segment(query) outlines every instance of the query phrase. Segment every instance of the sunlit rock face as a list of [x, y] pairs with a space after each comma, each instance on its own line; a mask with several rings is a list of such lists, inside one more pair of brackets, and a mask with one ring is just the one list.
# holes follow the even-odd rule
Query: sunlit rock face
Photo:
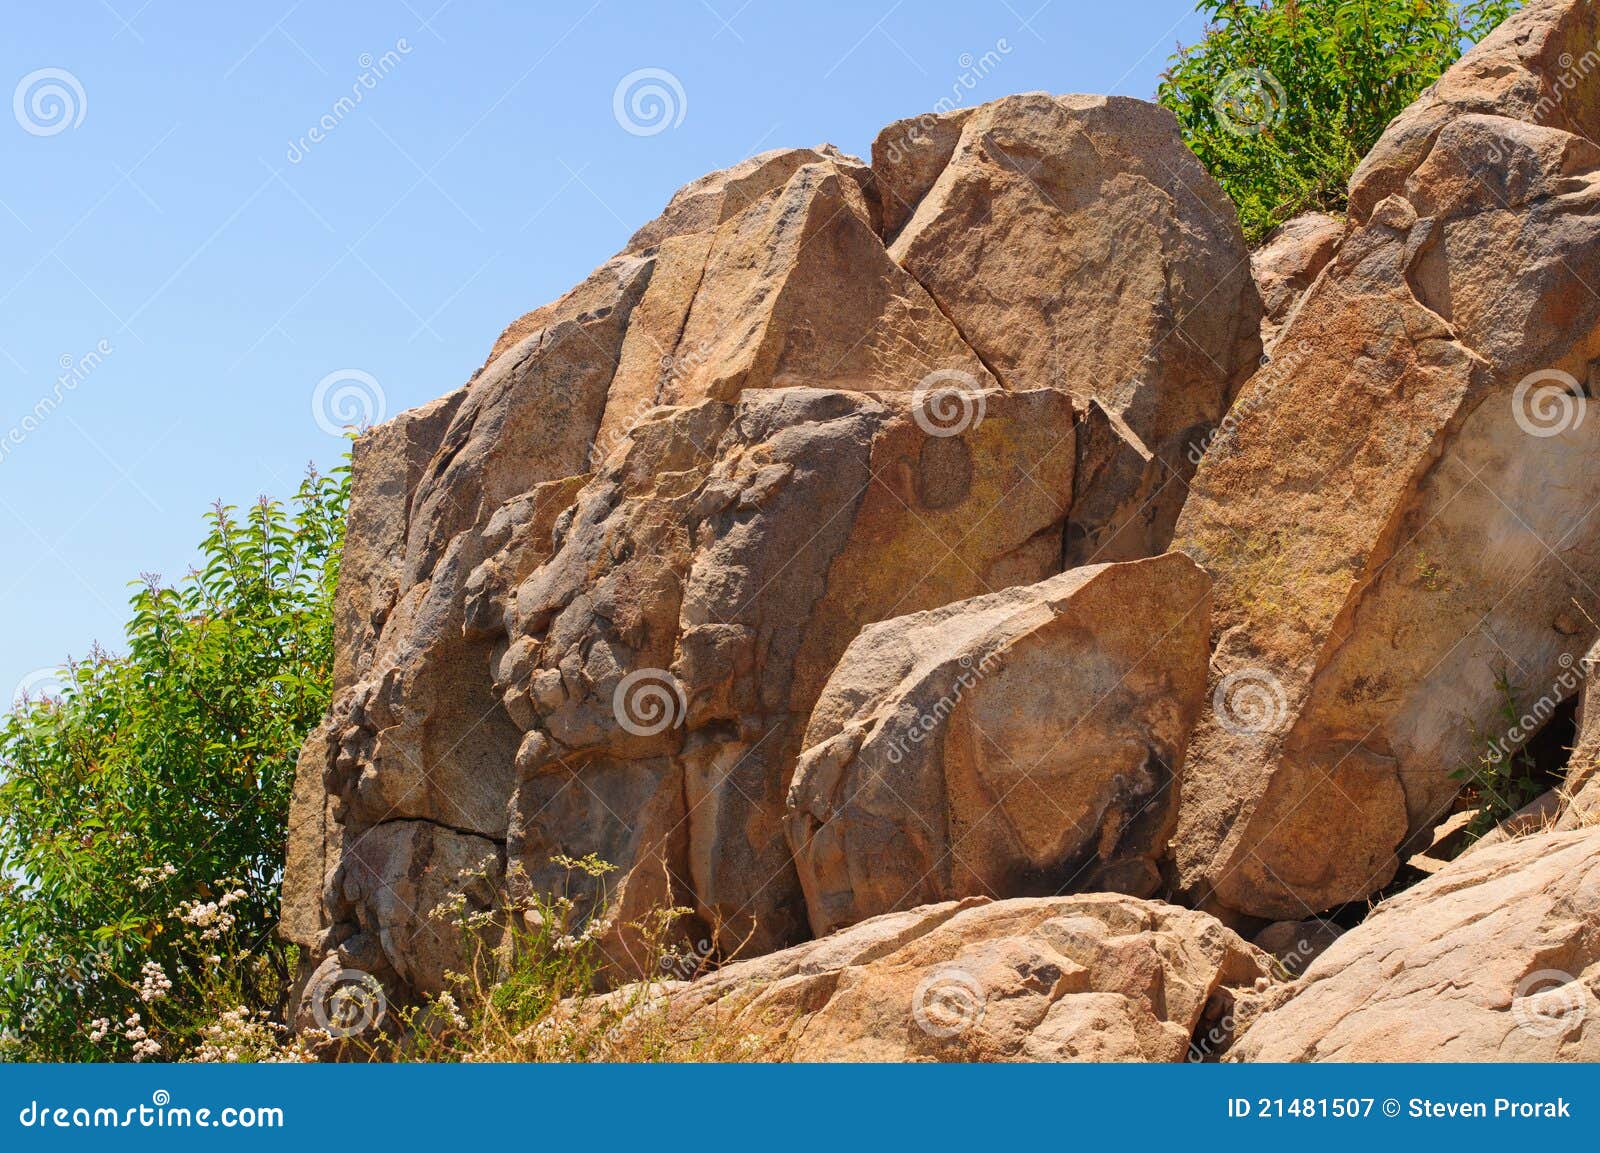
[[1409, 842], [1438, 824], [1489, 741], [1505, 732], [1506, 678], [1518, 685], [1524, 709], [1545, 695], [1552, 706], [1577, 690], [1573, 670], [1595, 639], [1600, 577], [1600, 422], [1587, 412], [1600, 336], [1600, 147], [1600, 70], [1574, 66], [1596, 48], [1600, 14], [1591, 3], [1545, 3], [1520, 11], [1449, 71], [1391, 126], [1352, 178], [1349, 226], [1335, 256], [1288, 317], [1267, 364], [1244, 389], [1197, 472], [1174, 541], [1215, 577], [1212, 700], [1191, 742], [1172, 857], [1172, 886], [1182, 899], [1238, 917], [1294, 920], [1364, 898], [1388, 885]]
[[[579, 287], [509, 326], [476, 376], [453, 395], [369, 432], [357, 446], [350, 528], [339, 596], [336, 704], [303, 753], [292, 818], [283, 925], [314, 959], [336, 956], [411, 991], [429, 990], [458, 957], [433, 908], [464, 891], [469, 911], [569, 882], [556, 857], [595, 854], [618, 867], [602, 886], [586, 878], [576, 894], [604, 920], [603, 942], [622, 971], [636, 964], [630, 921], [662, 902], [693, 909], [691, 932], [749, 952], [782, 947], [817, 933], [784, 828], [787, 796], [815, 705], [838, 661], [866, 625], [1050, 580], [1072, 566], [1135, 561], [1165, 553], [1197, 452], [1258, 360], [1261, 308], [1232, 208], [1181, 142], [1170, 114], [1133, 100], [1032, 95], [1004, 99], [919, 129], [886, 128], [870, 166], [828, 147], [772, 151], [692, 183]], [[1176, 781], [1183, 741], [1170, 717], [1159, 725], [1162, 771]]]

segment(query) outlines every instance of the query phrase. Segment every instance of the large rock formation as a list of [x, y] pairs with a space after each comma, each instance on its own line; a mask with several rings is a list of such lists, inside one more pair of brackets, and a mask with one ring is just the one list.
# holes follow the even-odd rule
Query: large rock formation
[[814, 931], [821, 934], [880, 913], [967, 895], [1019, 896], [1108, 889], [1150, 896], [1160, 884], [1156, 868], [1177, 811], [1176, 779], [1187, 738], [1202, 705], [1209, 648], [1209, 579], [1188, 558], [1176, 553], [1148, 560], [1078, 568], [1045, 580], [866, 627], [839, 660], [813, 712], [789, 796], [788, 830]]
[[1404, 847], [1442, 819], [1462, 782], [1453, 773], [1478, 764], [1482, 735], [1502, 730], [1503, 674], [1534, 697], [1571, 695], [1562, 676], [1595, 640], [1594, 590], [1600, 587], [1600, 522], [1592, 508], [1600, 477], [1600, 421], [1583, 418], [1600, 338], [1600, 119], [1600, 70], [1571, 68], [1600, 39], [1600, 9], [1589, 3], [1542, 3], [1517, 12], [1393, 123], [1351, 181], [1350, 226], [1336, 256], [1286, 320], [1273, 360], [1246, 387], [1199, 469], [1174, 542], [1215, 576], [1213, 704], [1192, 739], [1173, 854], [1173, 883], [1187, 901], [1252, 917], [1293, 920], [1367, 896], [1389, 883]]
[[770, 949], [809, 935], [797, 876], [781, 827], [784, 798], [812, 708], [838, 658], [864, 624], [1050, 578], [1068, 565], [1149, 556], [1166, 550], [1192, 454], [1257, 359], [1260, 309], [1236, 222], [1165, 112], [1133, 101], [1029, 95], [976, 109], [919, 138], [918, 150], [871, 168], [828, 147], [770, 152], [695, 182], [581, 286], [512, 324], [464, 390], [366, 434], [357, 450], [350, 530], [339, 597], [336, 703], [303, 753], [291, 820], [284, 929], [315, 958], [333, 954], [413, 990], [435, 988], [453, 953], [430, 915], [443, 894], [465, 885], [471, 909], [519, 887], [551, 887], [567, 878], [551, 857], [595, 853], [621, 867], [604, 891], [609, 945], [626, 960], [630, 917], [662, 900], [689, 905], [723, 937]]
[[1527, 837], [1474, 853], [1382, 905], [1367, 920], [1332, 943], [1295, 985], [1275, 989], [1239, 1015], [1241, 1038], [1227, 1059], [1258, 1061], [1600, 1061], [1600, 829]]
[[[893, 165], [886, 177], [885, 200], [914, 209], [894, 236], [888, 253], [926, 288], [1001, 383], [1008, 388], [1060, 387], [1080, 398], [1096, 398], [1176, 472], [1187, 446], [1214, 426], [1227, 408], [1214, 382], [1252, 364], [1259, 352], [1258, 333], [1242, 330], [1238, 320], [1260, 308], [1256, 291], [1236, 240], [1234, 209], [1213, 181], [1203, 178], [1164, 108], [1126, 97], [1017, 95], [959, 114], [960, 131], [923, 133], [929, 163]], [[875, 159], [907, 131], [894, 124], [880, 133]]]
[[667, 985], [641, 1014], [647, 1027], [687, 1052], [711, 1036], [743, 1036], [767, 1059], [818, 1061], [1178, 1061], [1219, 1056], [1231, 1040], [1229, 1021], [1237, 994], [1269, 980], [1270, 959], [1205, 914], [1117, 894], [991, 901], [975, 897], [879, 916], [823, 939], [768, 956], [735, 963], [691, 984]]
[[[335, 701], [302, 753], [291, 818], [283, 926], [324, 978], [357, 966], [399, 998], [439, 989], [458, 962], [459, 933], [434, 913], [514, 909], [535, 892], [572, 895], [620, 976], [650, 964], [635, 923], [671, 905], [710, 963], [761, 954], [644, 998], [681, 1036], [748, 1032], [769, 1055], [807, 1059], [1208, 1059], [1229, 1049], [1237, 1059], [1600, 1058], [1600, 690], [1586, 682], [1600, 648], [1600, 421], [1587, 418], [1600, 331], [1600, 8], [1556, 0], [1521, 10], [1395, 121], [1351, 181], [1349, 220], [1292, 221], [1249, 263], [1229, 204], [1183, 146], [1169, 114], [1132, 100], [1031, 94], [885, 128], [870, 167], [829, 147], [772, 151], [692, 183], [583, 284], [511, 325], [467, 386], [360, 439], [336, 616]], [[1566, 785], [1453, 861], [1470, 819], [1456, 795], [1488, 751], [1508, 756], [1580, 690], [1585, 696]], [[1347, 932], [1360, 901], [1421, 870], [1434, 874]], [[592, 855], [617, 867], [603, 878], [571, 864]]]
[[555, 552], [520, 583], [486, 580], [467, 622], [499, 646], [493, 684], [513, 722], [528, 731], [517, 757], [507, 852], [542, 889], [561, 880], [552, 856], [595, 853], [624, 869], [623, 922], [673, 891], [722, 936], [762, 950], [808, 935], [781, 821], [784, 795], [810, 711], [835, 663], [863, 623], [1044, 577], [1059, 564], [1074, 467], [1073, 408], [1068, 396], [1054, 391], [972, 393], [985, 417], [954, 438], [927, 432], [909, 395], [786, 389], [746, 393], [735, 406], [709, 401], [640, 424], [566, 513]]

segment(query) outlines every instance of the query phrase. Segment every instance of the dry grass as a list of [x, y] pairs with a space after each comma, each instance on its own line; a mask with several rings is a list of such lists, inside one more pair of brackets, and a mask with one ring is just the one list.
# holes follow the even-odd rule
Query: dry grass
[[[507, 898], [492, 911], [468, 913], [460, 901], [441, 906], [433, 915], [453, 923], [462, 941], [463, 966], [447, 974], [446, 989], [393, 1013], [382, 1037], [332, 1043], [312, 1036], [308, 1042], [324, 1057], [395, 1062], [550, 1063], [597, 1062], [726, 1062], [764, 1059], [760, 1045], [717, 1015], [697, 1015], [692, 1023], [674, 1010], [673, 993], [713, 967], [710, 942], [688, 943], [678, 927], [692, 911], [670, 906], [619, 926], [606, 918], [605, 880], [614, 868], [592, 856], [581, 860], [558, 859], [582, 889], [597, 881], [600, 893], [587, 914], [568, 896]], [[619, 977], [647, 975], [606, 991]], [[619, 941], [626, 941], [626, 960], [613, 957]]]

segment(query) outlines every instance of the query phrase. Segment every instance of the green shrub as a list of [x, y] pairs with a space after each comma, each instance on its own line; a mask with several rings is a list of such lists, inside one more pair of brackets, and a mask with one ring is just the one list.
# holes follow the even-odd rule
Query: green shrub
[[289, 508], [264, 499], [243, 514], [221, 504], [210, 514], [202, 566], [172, 587], [150, 577], [136, 588], [124, 657], [99, 652], [65, 670], [60, 697], [25, 703], [0, 723], [0, 1046], [11, 1059], [177, 1058], [202, 1045], [221, 1013], [246, 1008], [260, 1034], [262, 1017], [280, 1013], [293, 958], [275, 936], [288, 804], [298, 747], [330, 703], [333, 634], [331, 609], [348, 496], [348, 469], [328, 476], [309, 474]]
[[1349, 176], [1391, 121], [1464, 52], [1518, 6], [1517, 0], [1201, 0], [1197, 7], [1210, 17], [1204, 39], [1172, 56], [1156, 98], [1176, 114], [1185, 140], [1236, 204], [1246, 237], [1253, 244], [1280, 223], [1306, 210], [1343, 211]]

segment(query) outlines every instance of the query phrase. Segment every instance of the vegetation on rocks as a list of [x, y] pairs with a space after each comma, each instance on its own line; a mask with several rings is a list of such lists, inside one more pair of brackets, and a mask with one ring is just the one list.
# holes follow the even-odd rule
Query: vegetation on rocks
[[1197, 7], [1211, 19], [1203, 39], [1174, 53], [1157, 98], [1177, 116], [1185, 141], [1237, 205], [1247, 240], [1255, 244], [1275, 226], [1305, 211], [1343, 211], [1348, 178], [1391, 121], [1467, 49], [1518, 7], [1516, 0], [1201, 0]]

